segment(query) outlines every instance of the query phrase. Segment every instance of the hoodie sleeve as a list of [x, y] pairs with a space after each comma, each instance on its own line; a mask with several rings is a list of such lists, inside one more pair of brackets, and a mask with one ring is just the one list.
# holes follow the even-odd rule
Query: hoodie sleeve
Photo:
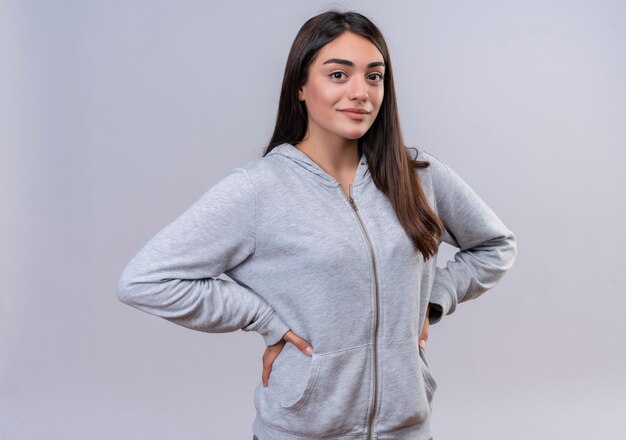
[[190, 329], [215, 333], [231, 332], [240, 329], [244, 331], [255, 331], [262, 335], [267, 346], [272, 345], [279, 341], [289, 328], [267, 302], [257, 293], [232, 281], [216, 278], [221, 274], [243, 263], [255, 250], [255, 217], [256, 203], [251, 178], [243, 168], [236, 168], [211, 188], [185, 212], [150, 239], [124, 269], [118, 282], [117, 296], [120, 301], [133, 307]]
[[452, 169], [432, 155], [427, 153], [426, 157], [430, 164], [435, 202], [438, 214], [446, 230], [441, 240], [460, 249], [444, 269], [437, 266], [430, 298], [431, 308], [429, 319], [431, 324], [438, 322], [443, 316], [454, 312], [458, 303], [473, 299], [495, 286], [507, 270], [511, 268], [516, 256], [516, 243], [514, 235], [487, 205]]

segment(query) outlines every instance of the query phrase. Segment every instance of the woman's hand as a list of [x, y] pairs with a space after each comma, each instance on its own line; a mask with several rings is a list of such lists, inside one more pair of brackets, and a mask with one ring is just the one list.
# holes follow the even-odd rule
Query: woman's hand
[[262, 378], [263, 386], [267, 388], [273, 363], [283, 349], [286, 341], [291, 343], [307, 355], [312, 355], [313, 349], [307, 340], [305, 340], [296, 335], [293, 331], [289, 330], [280, 341], [273, 345], [267, 346], [262, 358], [263, 369]]
[[429, 318], [430, 304], [429, 304], [426, 311], [423, 327], [419, 336], [419, 342], [418, 344], [420, 348], [425, 348], [425, 345], [428, 338], [429, 326]]

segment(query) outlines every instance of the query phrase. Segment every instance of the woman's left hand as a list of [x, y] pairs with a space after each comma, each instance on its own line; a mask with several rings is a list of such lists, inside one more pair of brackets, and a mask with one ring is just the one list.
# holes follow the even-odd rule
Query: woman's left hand
[[429, 316], [430, 304], [429, 304], [426, 311], [424, 323], [423, 327], [419, 336], [419, 342], [418, 344], [420, 348], [425, 348], [425, 345], [428, 338], [429, 326]]

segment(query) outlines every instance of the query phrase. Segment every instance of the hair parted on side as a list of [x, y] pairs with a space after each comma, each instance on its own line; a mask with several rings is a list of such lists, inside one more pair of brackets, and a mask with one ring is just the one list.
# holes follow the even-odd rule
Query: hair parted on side
[[429, 204], [415, 169], [429, 167], [429, 162], [415, 160], [410, 156], [404, 143], [400, 126], [390, 56], [384, 37], [375, 24], [362, 14], [352, 11], [344, 12], [330, 10], [308, 19], [297, 34], [291, 47], [285, 68], [274, 131], [269, 143], [263, 152], [263, 156], [267, 155], [273, 148], [284, 143], [295, 145], [303, 139], [307, 131], [308, 117], [305, 103], [298, 99], [298, 89], [307, 82], [310, 65], [322, 47], [345, 32], [351, 32], [369, 39], [381, 53], [385, 64], [384, 95], [380, 110], [372, 126], [358, 141], [359, 146], [365, 154], [371, 176], [378, 189], [388, 197], [401, 225], [425, 260], [437, 253], [440, 238], [444, 232], [444, 226]]

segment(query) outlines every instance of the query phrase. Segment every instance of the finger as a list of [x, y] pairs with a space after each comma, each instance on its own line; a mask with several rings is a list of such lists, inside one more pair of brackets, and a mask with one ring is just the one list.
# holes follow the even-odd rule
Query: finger
[[301, 351], [309, 356], [313, 354], [313, 347], [309, 343], [309, 342], [299, 337], [293, 332], [289, 332], [285, 335], [285, 339], [290, 342], [297, 347]]
[[263, 386], [267, 388], [268, 386], [269, 379], [271, 368], [267, 367], [264, 365], [262, 374], [262, 378]]
[[425, 347], [427, 340], [428, 339], [421, 336], [420, 337], [418, 342], [418, 346], [421, 348], [425, 348]]
[[419, 336], [420, 341], [424, 341], [424, 343], [428, 340], [429, 334], [429, 330], [427, 326], [425, 326]]
[[428, 317], [426, 316], [422, 330], [419, 336], [419, 339], [418, 344], [420, 348], [425, 348], [426, 341], [428, 340], [429, 332], [429, 324]]
[[273, 363], [276, 358], [281, 351], [268, 350], [264, 353], [262, 364], [263, 364], [262, 379], [265, 388], [269, 385], [269, 381], [271, 373]]
[[262, 372], [262, 379], [264, 387], [268, 387], [269, 379], [273, 363], [280, 353], [286, 341], [282, 340], [272, 346], [268, 346], [265, 351], [262, 358], [263, 371]]

